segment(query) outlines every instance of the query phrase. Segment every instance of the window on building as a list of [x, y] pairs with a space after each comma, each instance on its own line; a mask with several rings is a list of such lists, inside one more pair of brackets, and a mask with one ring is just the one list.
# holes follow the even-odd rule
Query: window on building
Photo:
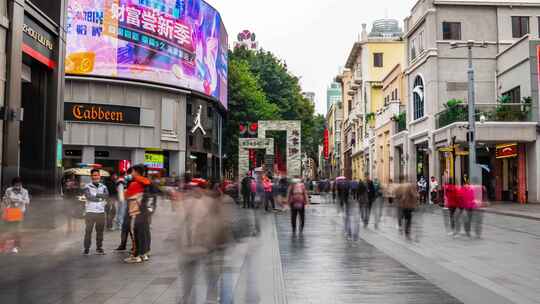
[[374, 53], [374, 67], [383, 67], [383, 53]]
[[459, 22], [443, 22], [443, 40], [461, 40], [461, 23]]
[[512, 103], [520, 103], [521, 101], [521, 93], [520, 86], [518, 86], [504, 93], [503, 92], [503, 96], [509, 96], [511, 104]]
[[424, 100], [425, 96], [424, 91], [424, 84], [422, 79], [419, 75], [415, 79], [413, 87], [413, 106], [414, 120], [424, 117]]
[[420, 53], [424, 50], [423, 39], [423, 31], [419, 33], [418, 38], [418, 52]]
[[411, 50], [410, 57], [411, 55], [411, 60], [414, 60], [416, 57], [416, 39], [413, 39], [411, 42]]
[[398, 89], [396, 88], [394, 89], [395, 95], [394, 101], [395, 100], [399, 100], [398, 95]]
[[512, 16], [512, 34], [513, 38], [520, 38], [527, 34], [529, 34], [530, 31], [529, 26], [529, 17], [525, 16]]

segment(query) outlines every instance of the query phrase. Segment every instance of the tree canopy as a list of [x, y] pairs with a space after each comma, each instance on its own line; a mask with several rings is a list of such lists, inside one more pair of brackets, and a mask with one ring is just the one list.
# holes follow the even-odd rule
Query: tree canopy
[[[237, 162], [239, 127], [240, 123], [254, 122], [261, 120], [300, 120], [302, 124], [302, 150], [316, 160], [318, 152], [318, 147], [322, 142], [322, 136], [324, 128], [324, 117], [320, 115], [315, 116], [314, 105], [302, 95], [302, 90], [299, 82], [299, 78], [290, 73], [285, 63], [268, 51], [262, 50], [254, 51], [243, 48], [237, 48], [229, 52], [229, 67], [228, 90], [229, 94], [227, 123], [225, 127], [224, 150], [228, 157], [225, 164], [226, 168], [236, 168]], [[285, 147], [280, 147], [281, 151], [285, 156]]]

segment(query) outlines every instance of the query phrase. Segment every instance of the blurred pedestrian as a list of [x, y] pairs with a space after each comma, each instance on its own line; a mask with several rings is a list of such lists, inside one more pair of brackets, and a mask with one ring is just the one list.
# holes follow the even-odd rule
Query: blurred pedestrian
[[405, 183], [399, 186], [398, 186], [395, 192], [395, 198], [397, 202], [398, 206], [398, 224], [400, 231], [404, 231], [406, 237], [410, 238], [410, 234], [411, 230], [413, 213], [417, 206], [418, 198], [418, 194], [415, 184]]
[[243, 208], [247, 208], [251, 207], [252, 203], [251, 202], [252, 197], [251, 190], [251, 183], [253, 178], [252, 178], [250, 173], [248, 171], [243, 179], [242, 178], [241, 185], [241, 190], [243, 201]]
[[358, 200], [360, 208], [360, 214], [362, 222], [366, 227], [369, 222], [370, 211], [371, 207], [369, 201], [368, 188], [367, 184], [362, 180], [359, 180], [358, 191], [357, 189], [358, 195]]
[[420, 203], [422, 204], [426, 203], [427, 191], [427, 181], [426, 181], [424, 176], [421, 176], [417, 183], [417, 190], [419, 195]]
[[2, 218], [6, 225], [6, 229], [11, 236], [8, 238], [13, 241], [13, 246], [10, 252], [15, 254], [19, 252], [21, 246], [20, 227], [24, 219], [24, 216], [30, 203], [30, 199], [28, 191], [23, 186], [21, 177], [16, 177], [12, 180], [11, 187], [6, 189], [2, 202]]
[[126, 213], [126, 203], [125, 199], [124, 192], [126, 188], [125, 173], [126, 172], [122, 171], [117, 179], [115, 183], [116, 197], [116, 213], [114, 229], [117, 230], [121, 230], [123, 225], [124, 220]]
[[132, 180], [128, 185], [125, 195], [128, 207], [130, 234], [134, 245], [130, 256], [123, 261], [127, 263], [142, 263], [147, 257], [145, 256], [147, 248], [146, 233], [146, 222], [148, 218], [143, 214], [144, 210], [143, 201], [145, 187], [151, 185], [151, 181], [148, 178], [144, 177], [144, 167], [140, 165], [133, 166], [131, 172]]
[[103, 249], [103, 239], [106, 217], [105, 212], [105, 208], [109, 194], [107, 187], [101, 182], [100, 169], [91, 169], [91, 183], [87, 184], [83, 192], [86, 199], [85, 210], [85, 224], [84, 247], [83, 255], [88, 255], [91, 245], [91, 237], [95, 226], [96, 232], [96, 254], [100, 255], [104, 255], [105, 253]]
[[353, 200], [358, 201], [358, 193], [359, 181], [353, 179], [353, 180], [350, 181], [350, 193]]
[[350, 184], [348, 180], [344, 178], [342, 179], [336, 180], [337, 196], [338, 196], [340, 208], [343, 210], [347, 205], [349, 199], [350, 191]]
[[117, 197], [118, 195], [116, 187], [116, 183], [118, 179], [118, 175], [115, 173], [113, 173], [110, 178], [105, 181], [104, 183], [109, 193], [109, 198], [105, 207], [106, 221], [106, 229], [112, 232], [117, 212]]
[[458, 233], [459, 227], [458, 217], [456, 215], [456, 210], [460, 207], [459, 200], [459, 187], [451, 183], [449, 183], [444, 186], [445, 206], [448, 210], [448, 217], [450, 221], [450, 231], [447, 233], [450, 235], [455, 235]]
[[275, 204], [273, 196], [273, 187], [272, 182], [268, 175], [264, 175], [262, 180], [264, 191], [264, 205], [265, 211], [271, 211], [275, 209]]
[[305, 209], [309, 204], [309, 200], [308, 193], [304, 184], [299, 177], [293, 179], [288, 191], [287, 200], [291, 210], [291, 217], [292, 231], [294, 235], [297, 230], [297, 217], [300, 217], [300, 233], [303, 233], [304, 228], [305, 224]]
[[434, 176], [432, 176], [430, 182], [430, 195], [431, 201], [430, 199], [430, 204], [438, 204], [439, 192], [439, 184]]

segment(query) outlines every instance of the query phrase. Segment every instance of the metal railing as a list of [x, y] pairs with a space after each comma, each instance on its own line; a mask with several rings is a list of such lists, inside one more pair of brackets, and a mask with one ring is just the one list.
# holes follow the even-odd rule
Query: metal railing
[[[475, 116], [477, 121], [494, 122], [506, 122], [529, 121], [531, 120], [531, 105], [524, 103], [492, 103], [488, 104], [476, 104]], [[448, 108], [440, 112], [435, 115], [436, 118], [437, 128], [442, 128], [456, 122], [468, 122], [468, 106], [460, 104]]]

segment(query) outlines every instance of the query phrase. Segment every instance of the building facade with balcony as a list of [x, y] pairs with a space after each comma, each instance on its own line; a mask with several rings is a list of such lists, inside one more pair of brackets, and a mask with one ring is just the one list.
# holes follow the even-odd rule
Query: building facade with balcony
[[343, 111], [341, 85], [334, 81], [327, 89], [327, 109], [326, 123], [329, 133], [329, 139], [328, 160], [325, 161], [325, 165], [323, 169], [325, 178], [326, 177], [334, 178], [340, 175], [341, 143], [341, 128]]
[[[537, 53], [533, 50], [537, 42], [523, 36], [539, 37], [540, 3], [536, 1], [521, 1], [517, 7], [515, 1], [495, 0], [480, 1], [436, 0], [420, 0], [414, 6], [409, 17], [405, 19], [405, 39], [407, 47], [407, 63], [406, 68], [408, 95], [408, 129], [405, 158], [409, 180], [416, 180], [421, 176], [435, 176], [441, 181], [466, 182], [469, 170], [468, 165], [466, 109], [468, 92], [467, 73], [467, 48], [453, 49], [450, 42], [481, 41], [486, 43], [483, 48], [473, 48], [473, 62], [475, 73], [475, 109], [478, 122], [476, 135], [478, 162], [481, 168], [481, 182], [493, 200], [517, 201], [540, 201], [538, 179], [527, 172], [539, 172], [539, 162], [536, 129], [538, 113]], [[503, 150], [510, 151], [507, 156]]]
[[337, 76], [335, 80], [341, 85], [342, 95], [341, 123], [340, 130], [341, 140], [340, 170], [340, 174], [350, 179], [353, 175], [352, 164], [352, 149], [354, 141], [354, 123], [349, 114], [352, 112], [355, 92], [353, 88], [353, 75], [351, 69], [343, 69]]
[[[382, 128], [386, 123], [381, 123], [387, 115], [383, 92], [383, 79], [395, 66], [404, 62], [405, 51], [404, 44], [401, 38], [402, 32], [397, 20], [389, 19], [382, 19], [374, 22], [369, 33], [367, 31], [367, 25], [363, 24], [359, 41], [354, 44], [347, 60], [346, 67], [351, 69], [353, 77], [353, 108], [351, 116], [354, 127], [354, 143], [352, 149], [353, 176], [355, 179], [380, 178], [377, 173], [377, 162], [389, 148], [380, 150], [376, 142], [379, 135], [383, 138], [386, 129]], [[377, 121], [381, 125], [376, 128]], [[389, 175], [385, 178], [389, 180]]]

